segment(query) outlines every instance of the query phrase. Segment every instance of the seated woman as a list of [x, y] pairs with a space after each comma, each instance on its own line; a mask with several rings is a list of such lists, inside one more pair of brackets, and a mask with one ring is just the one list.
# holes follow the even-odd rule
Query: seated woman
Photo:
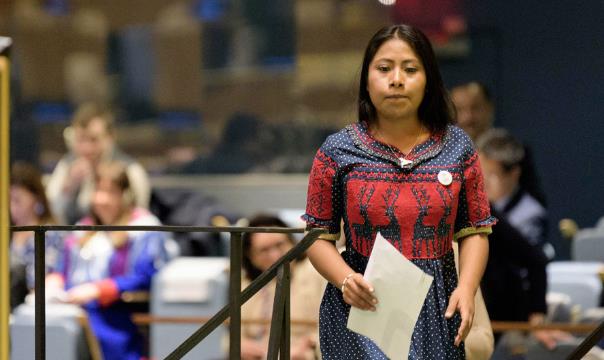
[[[97, 231], [95, 232], [76, 232], [66, 239], [65, 251], [56, 273], [49, 275], [47, 286], [63, 286], [67, 290], [65, 298], [67, 302], [82, 305], [87, 312], [91, 326], [99, 341], [105, 360], [140, 360], [142, 351], [142, 340], [135, 325], [131, 319], [131, 309], [120, 298], [122, 292], [148, 290], [153, 276], [168, 259], [166, 248], [166, 234], [162, 232], [148, 231]], [[95, 189], [92, 200], [91, 215], [81, 220], [78, 225], [160, 225], [158, 219], [148, 211], [134, 206], [134, 201], [125, 166], [115, 163], [101, 163], [96, 170], [95, 181]]]
[[[318, 339], [318, 317], [321, 298], [326, 283], [305, 257], [292, 263], [291, 272], [290, 294], [291, 344], [291, 359], [314, 359], [317, 353]], [[274, 298], [276, 281], [275, 279], [257, 293], [242, 306], [242, 322], [241, 355], [242, 359], [266, 359], [271, 325], [258, 323], [257, 320], [269, 320], [272, 316], [272, 309]], [[242, 289], [244, 289], [264, 271], [272, 265], [296, 244], [290, 234], [268, 233], [246, 233], [243, 237], [243, 259], [244, 275], [242, 279]], [[250, 227], [287, 227], [283, 221], [273, 216], [259, 215], [250, 220]], [[304, 323], [296, 324], [301, 319]]]
[[[11, 167], [10, 182], [10, 210], [11, 224], [17, 226], [50, 225], [56, 223], [50, 210], [41, 179], [41, 173], [32, 164], [17, 162]], [[12, 232], [10, 244], [11, 278], [11, 309], [23, 302], [27, 293], [34, 289], [34, 232]], [[47, 271], [55, 265], [62, 246], [62, 238], [61, 233], [49, 231], [45, 235], [45, 258]]]

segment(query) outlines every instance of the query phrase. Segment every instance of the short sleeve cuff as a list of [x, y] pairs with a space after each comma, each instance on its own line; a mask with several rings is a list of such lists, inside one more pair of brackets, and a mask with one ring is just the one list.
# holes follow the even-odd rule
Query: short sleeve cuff
[[337, 242], [340, 238], [341, 234], [339, 233], [335, 234], [327, 233], [326, 234], [322, 234], [317, 238], [319, 239], [328, 241]]
[[490, 226], [486, 226], [482, 227], [466, 227], [454, 234], [454, 241], [458, 241], [461, 239], [471, 235], [480, 234], [490, 235], [492, 232], [492, 227]]
[[307, 213], [301, 216], [301, 219], [307, 223], [306, 229], [307, 231], [316, 228], [322, 228], [328, 230], [328, 234], [324, 234], [319, 237], [323, 238], [326, 236], [335, 236], [339, 239], [340, 228], [340, 224], [338, 221], [337, 223], [332, 220], [327, 220], [319, 219]]

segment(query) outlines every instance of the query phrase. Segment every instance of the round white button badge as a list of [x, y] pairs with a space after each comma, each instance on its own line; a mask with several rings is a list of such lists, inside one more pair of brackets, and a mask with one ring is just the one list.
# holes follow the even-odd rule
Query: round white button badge
[[441, 171], [440, 171], [437, 176], [438, 180], [441, 184], [445, 186], [449, 186], [452, 183], [453, 179], [452, 174], [449, 172], [445, 170]]

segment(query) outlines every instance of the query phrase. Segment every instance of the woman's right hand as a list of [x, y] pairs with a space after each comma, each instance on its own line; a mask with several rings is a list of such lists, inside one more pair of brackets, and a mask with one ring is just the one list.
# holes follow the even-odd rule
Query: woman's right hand
[[[348, 304], [363, 310], [370, 310], [375, 311], [375, 306], [378, 302], [375, 296], [373, 286], [363, 278], [362, 274], [354, 272], [344, 260], [332, 241], [319, 238], [307, 251], [308, 256], [315, 269], [327, 280], [343, 292], [343, 299]], [[349, 278], [348, 279], [344, 285], [345, 278]]]
[[364, 310], [376, 311], [375, 305], [379, 302], [375, 296], [374, 290], [370, 283], [366, 281], [360, 273], [353, 273], [344, 283], [344, 280], [341, 289], [343, 293], [343, 298], [346, 303], [354, 307]]
[[87, 159], [80, 157], [75, 160], [71, 166], [69, 170], [69, 175], [66, 180], [63, 190], [66, 193], [71, 193], [78, 189], [86, 177], [94, 172], [94, 168], [92, 164]]

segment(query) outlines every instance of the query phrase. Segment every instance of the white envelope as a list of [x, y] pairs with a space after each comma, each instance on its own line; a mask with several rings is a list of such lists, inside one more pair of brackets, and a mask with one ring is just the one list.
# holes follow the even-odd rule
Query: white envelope
[[429, 289], [434, 278], [424, 272], [401, 254], [395, 247], [378, 233], [363, 277], [374, 286], [375, 295], [378, 300], [375, 312], [362, 310], [352, 307], [348, 319], [348, 329], [368, 337], [391, 359], [408, 359], [412, 334]]

